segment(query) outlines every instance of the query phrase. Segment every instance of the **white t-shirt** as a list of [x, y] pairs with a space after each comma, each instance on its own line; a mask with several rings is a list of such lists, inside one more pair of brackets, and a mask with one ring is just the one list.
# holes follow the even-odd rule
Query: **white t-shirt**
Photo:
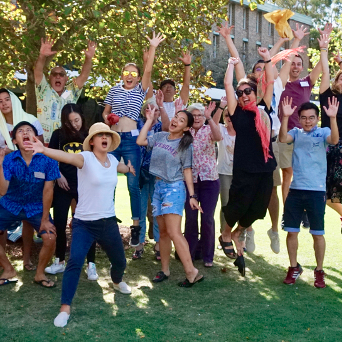
[[218, 150], [217, 169], [219, 174], [229, 175], [233, 175], [233, 158], [234, 154], [235, 140], [236, 136], [232, 136], [228, 134], [227, 128], [223, 124], [219, 124], [222, 138], [218, 143]]
[[[43, 134], [43, 129], [39, 121], [37, 120], [32, 123], [32, 124], [37, 130], [38, 136]], [[4, 148], [7, 146], [6, 141], [0, 131], [0, 148]], [[14, 127], [13, 125], [6, 123], [6, 124], [11, 137], [11, 133]]]
[[170, 120], [175, 116], [175, 105], [174, 101], [172, 102], [163, 102], [163, 106]]
[[275, 136], [279, 134], [281, 123], [278, 115], [278, 111], [280, 99], [281, 95], [285, 88], [283, 86], [281, 78], [278, 76], [276, 80], [274, 82], [273, 95], [271, 104], [273, 110], [271, 114], [270, 112], [270, 115], [272, 119], [272, 136]]
[[117, 171], [118, 161], [113, 155], [107, 154], [109, 160], [111, 165], [107, 168], [104, 167], [96, 157], [93, 152], [85, 151], [80, 153], [84, 156], [84, 163], [83, 168], [77, 170], [78, 182], [78, 201], [75, 213], [75, 218], [86, 221], [91, 221], [115, 216], [114, 202], [113, 201], [114, 191], [117, 184]]

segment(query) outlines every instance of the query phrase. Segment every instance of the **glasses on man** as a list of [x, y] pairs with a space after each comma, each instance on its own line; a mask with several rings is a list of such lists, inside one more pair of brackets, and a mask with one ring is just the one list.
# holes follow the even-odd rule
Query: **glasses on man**
[[123, 71], [123, 76], [127, 76], [126, 77], [130, 75], [133, 77], [137, 77], [138, 76], [138, 72], [134, 71], [130, 71], [127, 70]]
[[108, 138], [112, 136], [112, 134], [108, 133], [97, 133], [96, 136], [99, 137], [103, 137], [104, 136]]
[[305, 121], [312, 121], [310, 122], [315, 121], [316, 117], [317, 116], [304, 117], [306, 116], [302, 116], [301, 115], [300, 120]]
[[60, 76], [61, 77], [65, 77], [66, 75], [66, 73], [64, 72], [57, 72], [53, 71], [52, 73], [51, 71], [51, 76], [55, 77]]
[[242, 90], [236, 90], [236, 94], [238, 97], [238, 98], [242, 97], [243, 93], [247, 94], [245, 95], [250, 95], [253, 90], [250, 86], [249, 88], [246, 88]]

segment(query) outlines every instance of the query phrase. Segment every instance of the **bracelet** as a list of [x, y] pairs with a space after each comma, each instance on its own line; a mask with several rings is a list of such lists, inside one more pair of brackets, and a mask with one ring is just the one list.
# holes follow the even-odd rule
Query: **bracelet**
[[321, 52], [322, 50], [327, 51], [329, 50], [326, 48], [320, 48]]
[[184, 64], [185, 67], [188, 66], [192, 65], [190, 64]]
[[159, 109], [164, 109], [164, 107], [159, 107]]
[[208, 121], [212, 120], [212, 117], [208, 117], [210, 118], [207, 118], [207, 122]]
[[270, 59], [266, 61], [264, 61], [265, 65], [267, 63], [269, 63], [273, 60]]
[[219, 109], [224, 110], [225, 108], [226, 107], [222, 108], [220, 105], [219, 108]]

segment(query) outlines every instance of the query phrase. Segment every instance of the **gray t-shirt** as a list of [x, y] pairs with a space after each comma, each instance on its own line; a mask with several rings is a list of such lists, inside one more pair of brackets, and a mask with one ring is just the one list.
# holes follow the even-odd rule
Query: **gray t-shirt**
[[181, 139], [168, 140], [169, 132], [159, 132], [147, 138], [148, 142], [147, 149], [152, 149], [152, 154], [149, 172], [153, 175], [158, 177], [167, 182], [173, 182], [183, 180], [183, 170], [192, 167], [192, 143], [187, 150], [178, 153], [178, 146]]

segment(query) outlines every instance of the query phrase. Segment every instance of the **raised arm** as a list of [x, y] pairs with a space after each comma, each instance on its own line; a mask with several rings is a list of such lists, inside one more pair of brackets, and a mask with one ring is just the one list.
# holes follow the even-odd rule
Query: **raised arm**
[[[289, 38], [284, 38], [280, 37], [276, 43], [274, 45], [269, 51], [270, 53], [270, 57], [272, 57], [278, 53], [281, 47], [284, 43], [284, 42], [289, 41]], [[274, 66], [273, 68], [274, 78], [275, 80], [278, 76], [278, 71], [276, 67]]]
[[213, 117], [214, 122], [218, 125], [220, 120], [221, 114], [222, 114], [224, 110], [227, 105], [227, 100], [226, 96], [222, 96], [224, 97], [221, 97], [220, 104], [215, 113]]
[[34, 138], [35, 142], [28, 141], [24, 143], [25, 145], [25, 150], [32, 151], [33, 151], [33, 154], [40, 153], [44, 154], [48, 157], [57, 161], [76, 166], [76, 167], [81, 169], [83, 167], [84, 163], [84, 159], [82, 155], [80, 154], [75, 154], [67, 153], [63, 151], [45, 147], [44, 146], [35, 136]]
[[330, 136], [327, 137], [327, 142], [330, 144], [335, 145], [338, 143], [339, 139], [339, 133], [336, 118], [339, 106], [339, 102], [338, 102], [336, 97], [333, 96], [332, 98], [328, 97], [328, 101], [329, 109], [324, 106], [323, 107], [326, 113], [326, 114], [330, 119], [330, 124], [331, 132]]
[[162, 127], [162, 131], [168, 131], [169, 129], [170, 121], [168, 116], [163, 106], [164, 101], [164, 97], [163, 93], [160, 89], [157, 91], [156, 98], [156, 102], [159, 108], [160, 112]]
[[214, 121], [211, 115], [211, 114], [215, 108], [215, 102], [210, 102], [208, 106], [206, 106], [204, 111], [204, 115], [207, 120], [211, 130], [211, 136], [213, 141], [218, 141], [222, 140], [222, 136], [221, 134], [219, 125]]
[[226, 92], [227, 103], [228, 109], [229, 114], [232, 115], [234, 114], [237, 104], [237, 102], [233, 85], [233, 76], [234, 68], [236, 64], [240, 63], [240, 59], [232, 57], [228, 59], [228, 64], [224, 80], [224, 84]]
[[5, 179], [4, 174], [3, 167], [3, 163], [5, 156], [5, 151], [4, 149], [0, 149], [0, 196], [4, 196], [7, 192], [9, 184], [9, 181]]
[[342, 69], [342, 59], [339, 51], [338, 50], [336, 54], [334, 54], [334, 60], [339, 66], [341, 71]]
[[264, 60], [265, 68], [266, 81], [267, 83], [265, 94], [264, 93], [263, 99], [267, 107], [270, 109], [273, 95], [273, 91], [274, 75], [272, 68], [272, 64], [271, 62], [269, 50], [267, 48], [259, 47], [258, 52], [262, 59]]
[[[218, 31], [221, 36], [224, 37], [228, 48], [228, 50], [231, 55], [231, 57], [238, 58], [239, 58], [239, 54], [231, 37], [231, 32], [234, 27], [235, 26], [228, 26], [228, 25], [227, 21], [225, 24], [220, 27]], [[235, 70], [236, 76], [238, 83], [240, 79], [244, 78], [246, 74], [242, 63], [239, 63], [239, 64], [235, 66]]]
[[36, 62], [34, 70], [35, 83], [38, 85], [40, 84], [43, 78], [43, 72], [46, 60], [46, 58], [53, 55], [57, 53], [57, 51], [53, 51], [51, 50], [55, 42], [51, 39], [49, 38], [43, 39], [42, 37], [41, 42], [40, 53]]
[[78, 87], [80, 89], [83, 87], [87, 80], [91, 71], [92, 65], [92, 60], [95, 54], [95, 52], [97, 45], [95, 42], [89, 40], [88, 43], [87, 50], [83, 50], [85, 55], [85, 60], [80, 74], [75, 80]]
[[148, 132], [149, 131], [152, 124], [155, 110], [155, 108], [152, 109], [152, 111], [150, 107], [148, 104], [148, 108], [145, 111], [146, 121], [143, 127], [140, 132], [139, 136], [137, 138], [137, 142], [136, 140], [137, 145], [143, 146], [147, 146], [148, 142], [147, 138]]
[[185, 54], [182, 50], [182, 57], [178, 58], [183, 62], [184, 67], [183, 82], [182, 88], [180, 92], [180, 96], [182, 100], [185, 107], [187, 103], [189, 98], [190, 85], [191, 71], [191, 66], [192, 56], [188, 50]]
[[148, 36], [147, 39], [148, 39], [150, 43], [150, 47], [148, 53], [148, 57], [143, 75], [142, 80], [142, 87], [145, 91], [148, 88], [151, 81], [151, 77], [155, 54], [156, 49], [161, 42], [165, 39], [161, 33], [158, 33], [156, 37], [155, 32], [153, 32], [153, 36], [151, 40]]
[[[149, 50], [145, 48], [143, 51], [143, 70], [145, 70], [148, 59], [149, 54]], [[153, 85], [150, 77], [150, 82], [148, 86], [148, 91], [145, 97], [146, 100], [153, 97]]]
[[320, 59], [322, 66], [322, 74], [320, 86], [320, 92], [321, 94], [325, 92], [330, 86], [330, 74], [329, 70], [328, 53], [328, 47], [330, 40], [329, 36], [325, 34], [323, 34], [317, 39], [319, 43], [320, 51]]
[[282, 101], [283, 111], [283, 115], [280, 129], [279, 134], [279, 141], [283, 143], [292, 143], [293, 141], [293, 137], [289, 134], [288, 133], [288, 122], [289, 118], [294, 112], [297, 107], [297, 106], [292, 107], [292, 96], [290, 99], [287, 97]]

